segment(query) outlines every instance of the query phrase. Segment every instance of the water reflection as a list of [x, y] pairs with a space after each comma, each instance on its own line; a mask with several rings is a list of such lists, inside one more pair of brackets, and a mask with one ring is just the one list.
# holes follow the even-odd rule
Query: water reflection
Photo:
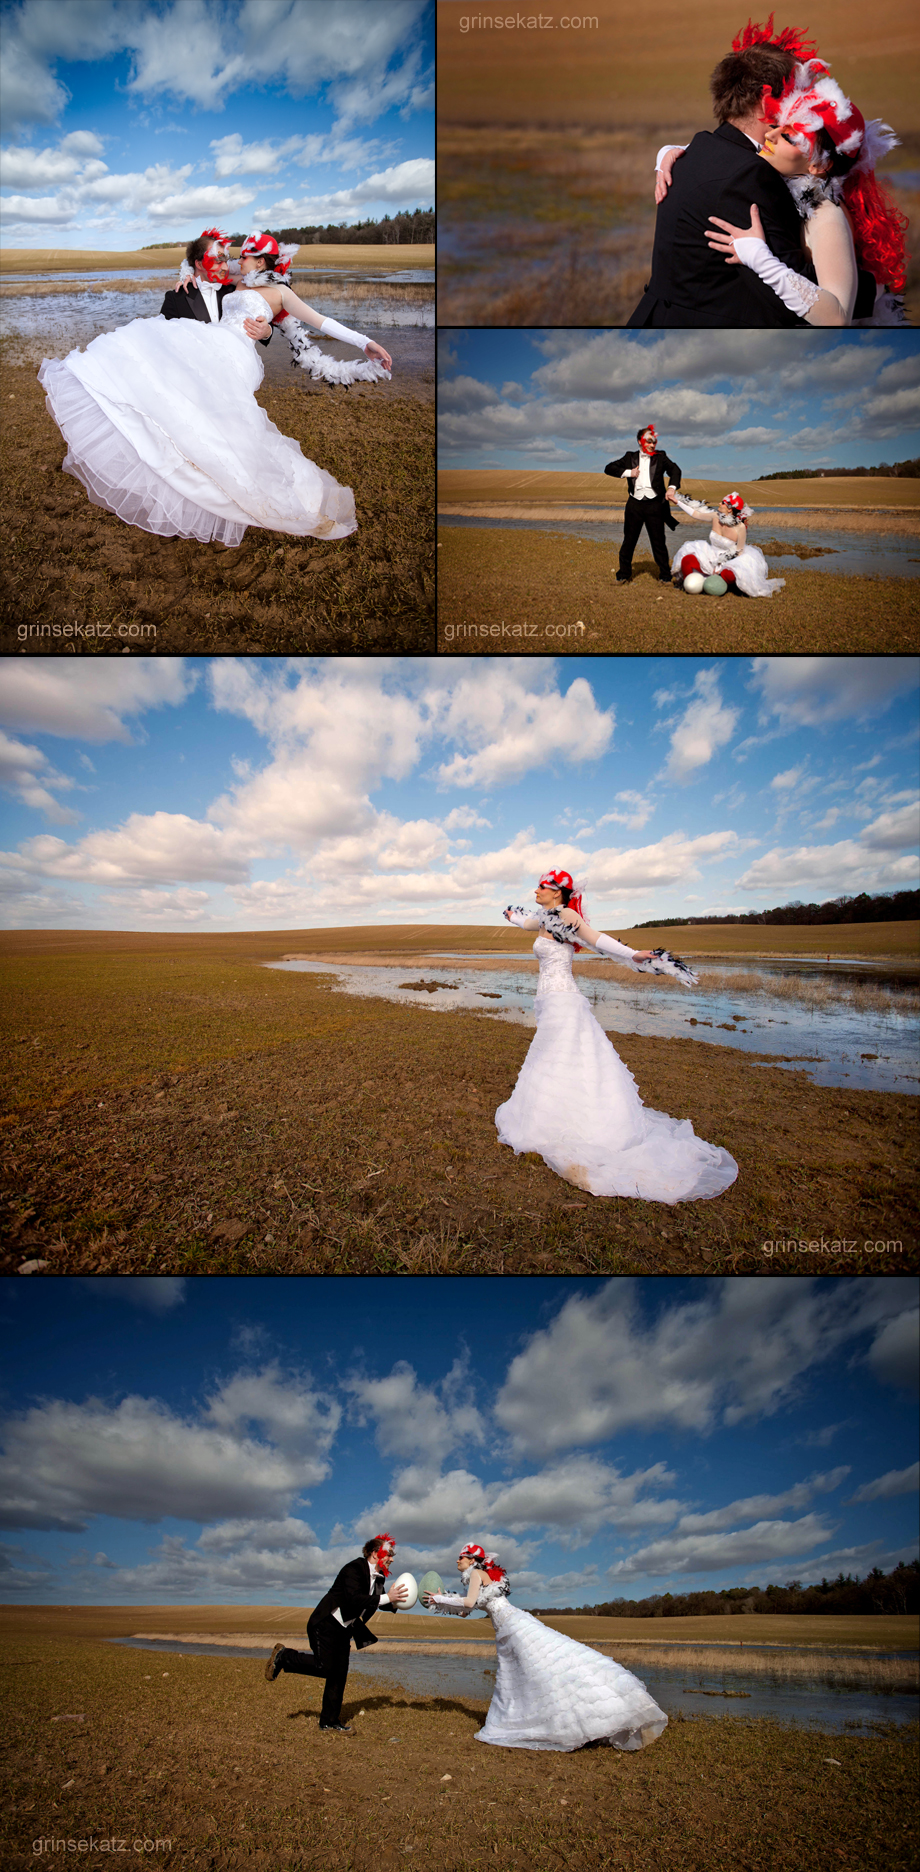
[[[735, 1671], [703, 1675], [678, 1667], [649, 1663], [636, 1663], [634, 1671], [667, 1715], [743, 1716], [747, 1719], [767, 1717], [828, 1732], [868, 1733], [877, 1725], [917, 1721], [917, 1696], [897, 1692], [883, 1693], [860, 1687], [832, 1687], [817, 1677], [791, 1680], [783, 1676], [745, 1675]], [[413, 1696], [467, 1698], [485, 1704], [491, 1697], [495, 1676], [494, 1652], [489, 1645], [482, 1658], [465, 1656], [430, 1657], [388, 1652], [382, 1657], [359, 1652], [351, 1657], [350, 1675], [369, 1690], [375, 1682], [393, 1684]], [[265, 1659], [269, 1648], [187, 1643], [176, 1640], [142, 1640], [130, 1637], [105, 1641], [124, 1647], [178, 1654]]]
[[[731, 972], [728, 958], [719, 958], [719, 968], [708, 971], [718, 985], [707, 987], [707, 967], [699, 964], [700, 988], [690, 991], [661, 980], [636, 975], [634, 984], [578, 973], [579, 985], [604, 1031], [617, 1034], [696, 1039], [705, 1043], [776, 1056], [776, 1063], [806, 1072], [813, 1084], [913, 1093], [920, 1091], [917, 1061], [918, 1019], [912, 1007], [901, 1013], [893, 995], [890, 1008], [862, 1010], [839, 1000], [812, 1007], [725, 983], [720, 978]], [[533, 1004], [538, 976], [519, 961], [506, 960], [486, 970], [460, 966], [432, 974], [410, 963], [374, 967], [300, 960], [265, 964], [274, 969], [334, 976], [334, 991], [448, 1012], [463, 1008], [533, 1028]], [[746, 961], [742, 972], [749, 977], [752, 964]], [[821, 972], [812, 965], [812, 979]]]
[[[840, 574], [910, 577], [920, 576], [920, 545], [916, 536], [873, 531], [868, 521], [866, 533], [809, 526], [806, 544], [828, 549], [828, 557], [802, 558], [790, 550], [798, 541], [784, 538], [771, 526], [771, 537], [790, 549], [783, 553], [771, 551], [767, 555], [771, 573], [806, 570]], [[600, 543], [607, 547], [619, 542], [623, 517], [617, 513], [602, 521], [568, 521], [495, 518], [450, 514], [440, 514], [438, 524], [443, 527], [474, 527], [532, 530]], [[758, 515], [762, 527], [771, 525], [768, 509]], [[685, 543], [691, 536], [689, 530], [685, 539], [675, 536], [676, 544]], [[756, 529], [751, 536], [751, 544], [758, 544]]]

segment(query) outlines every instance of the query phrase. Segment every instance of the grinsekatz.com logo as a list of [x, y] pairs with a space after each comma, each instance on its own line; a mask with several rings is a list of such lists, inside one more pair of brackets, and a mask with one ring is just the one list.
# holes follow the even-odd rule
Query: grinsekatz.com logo
[[171, 1853], [173, 1848], [173, 1839], [156, 1839], [139, 1836], [131, 1839], [114, 1836], [106, 1837], [89, 1836], [83, 1839], [54, 1837], [34, 1840], [31, 1845], [34, 1856], [49, 1854], [128, 1854], [151, 1855]]

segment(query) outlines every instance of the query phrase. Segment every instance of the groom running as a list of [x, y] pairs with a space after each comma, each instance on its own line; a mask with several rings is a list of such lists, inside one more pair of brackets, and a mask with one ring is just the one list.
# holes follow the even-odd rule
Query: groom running
[[306, 1628], [311, 1647], [310, 1655], [277, 1643], [265, 1667], [265, 1679], [271, 1683], [281, 1671], [326, 1679], [319, 1723], [319, 1730], [351, 1735], [355, 1730], [341, 1722], [341, 1708], [349, 1669], [351, 1637], [359, 1650], [379, 1641], [367, 1628], [367, 1621], [381, 1608], [395, 1612], [407, 1595], [406, 1586], [393, 1587], [384, 1595], [384, 1587], [396, 1546], [391, 1535], [382, 1533], [365, 1543], [362, 1557], [353, 1559], [339, 1572], [333, 1584], [311, 1614]]
[[681, 470], [664, 452], [658, 450], [654, 424], [637, 432], [638, 452], [631, 451], [605, 467], [605, 474], [622, 477], [627, 481], [628, 493], [624, 517], [624, 535], [619, 557], [618, 582], [630, 582], [632, 577], [632, 559], [643, 525], [646, 528], [661, 582], [670, 582], [670, 567], [664, 532], [665, 525], [675, 528], [677, 524], [670, 512], [666, 498], [665, 475], [675, 491], [680, 488]]

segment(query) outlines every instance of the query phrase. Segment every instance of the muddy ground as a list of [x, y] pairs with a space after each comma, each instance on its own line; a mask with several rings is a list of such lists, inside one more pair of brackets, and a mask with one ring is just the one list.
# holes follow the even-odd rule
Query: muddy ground
[[328, 654], [370, 652], [421, 653], [433, 650], [433, 373], [416, 372], [416, 395], [399, 395], [398, 384], [347, 389], [290, 378], [289, 351], [279, 351], [256, 398], [280, 431], [297, 439], [306, 454], [355, 491], [359, 530], [345, 541], [303, 540], [252, 527], [235, 550], [149, 535], [90, 502], [80, 482], [61, 470], [66, 447], [31, 367], [8, 367], [0, 373], [4, 436], [0, 498], [3, 544], [3, 587], [0, 599], [0, 651], [5, 654]]
[[43, 1632], [28, 1608], [6, 1644], [7, 1797], [1, 1822], [4, 1864], [13, 1872], [72, 1842], [114, 1840], [128, 1857], [167, 1866], [278, 1872], [390, 1872], [390, 1868], [504, 1872], [642, 1872], [659, 1864], [674, 1872], [709, 1872], [716, 1865], [756, 1872], [900, 1872], [916, 1862], [916, 1731], [892, 1727], [867, 1737], [813, 1733], [763, 1720], [675, 1718], [655, 1745], [631, 1755], [597, 1745], [571, 1754], [499, 1749], [476, 1742], [488, 1698], [413, 1696], [381, 1676], [348, 1685], [343, 1712], [354, 1736], [321, 1735], [317, 1723], [322, 1684], [285, 1675], [268, 1685], [260, 1661], [118, 1650], [95, 1639]]
[[617, 1045], [649, 1106], [692, 1121], [697, 1134], [728, 1149], [741, 1166], [738, 1181], [716, 1201], [675, 1206], [595, 1197], [558, 1179], [537, 1156], [516, 1157], [497, 1141], [493, 1114], [512, 1088], [531, 1039], [528, 1030], [462, 1011], [445, 1014], [333, 993], [333, 978], [262, 970], [233, 944], [204, 953], [115, 939], [107, 954], [15, 956], [5, 965], [6, 1040], [13, 1063], [12, 1094], [2, 1126], [3, 1272], [37, 1262], [48, 1272], [327, 1273], [904, 1272], [917, 1266], [916, 1102], [905, 1095], [815, 1087], [802, 1070], [694, 1041], [618, 1036]]
[[785, 589], [766, 599], [692, 597], [660, 581], [651, 553], [636, 553], [632, 584], [616, 584], [618, 536], [607, 545], [554, 533], [474, 527], [440, 529], [438, 543], [438, 648], [446, 653], [534, 655], [560, 648], [617, 654], [808, 654], [911, 653], [916, 647], [918, 585], [915, 579], [864, 577], [803, 570], [785, 574]]

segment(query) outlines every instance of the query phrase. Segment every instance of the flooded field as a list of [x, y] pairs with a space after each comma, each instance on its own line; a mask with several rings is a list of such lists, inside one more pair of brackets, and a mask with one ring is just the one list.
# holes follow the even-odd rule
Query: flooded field
[[[579, 985], [607, 1033], [697, 1040], [769, 1057], [759, 1062], [805, 1072], [815, 1085], [920, 1093], [917, 1053], [920, 1007], [915, 976], [907, 965], [887, 970], [874, 963], [858, 968], [849, 957], [821, 964], [794, 958], [756, 964], [721, 957], [717, 968], [699, 964], [700, 988], [688, 991], [669, 978], [591, 976], [590, 964], [578, 964]], [[361, 967], [298, 959], [265, 965], [274, 969], [334, 975], [336, 992], [425, 1006], [436, 1011], [474, 1010], [519, 1025], [535, 1027], [533, 1004], [538, 979], [533, 962], [486, 954], [476, 958], [489, 968], [457, 966], [448, 970], [433, 956], [436, 974], [425, 967], [410, 979], [404, 963], [398, 967]]]
[[[684, 1715], [767, 1717], [821, 1731], [867, 1734], [877, 1725], [917, 1721], [918, 1696], [900, 1691], [881, 1692], [867, 1685], [832, 1685], [821, 1675], [785, 1674], [779, 1656], [775, 1672], [700, 1669], [631, 1659], [629, 1665], [670, 1717]], [[496, 1675], [493, 1646], [483, 1646], [483, 1656], [449, 1655], [434, 1657], [387, 1649], [385, 1657], [356, 1653], [351, 1658], [350, 1678], [370, 1690], [381, 1678], [397, 1684], [408, 1693], [432, 1697], [490, 1698]], [[146, 1640], [114, 1637], [107, 1642], [131, 1649], [225, 1658], [267, 1656], [270, 1649], [170, 1640]]]
[[[749, 541], [765, 552], [772, 576], [795, 572], [807, 561], [808, 571], [907, 578], [920, 576], [920, 537], [870, 531], [857, 533], [830, 528], [810, 528], [807, 541], [800, 541], [777, 529], [774, 517], [770, 516], [770, 538], [752, 528]], [[438, 526], [445, 528], [472, 527], [557, 534], [578, 540], [597, 542], [618, 552], [622, 536], [622, 515], [618, 512], [604, 515], [600, 509], [598, 520], [553, 521], [507, 518], [490, 518], [441, 513]], [[667, 537], [672, 558], [678, 547], [696, 536], [691, 528]]]

